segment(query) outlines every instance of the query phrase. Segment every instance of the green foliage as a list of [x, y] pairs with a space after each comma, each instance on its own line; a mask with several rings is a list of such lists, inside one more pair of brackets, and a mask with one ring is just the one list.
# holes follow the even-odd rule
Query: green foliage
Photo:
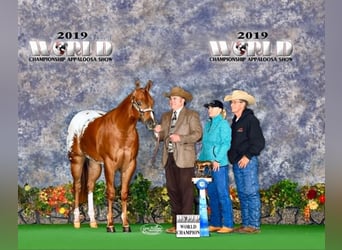
[[[144, 223], [145, 219], [157, 221], [171, 222], [171, 210], [166, 187], [151, 187], [151, 181], [147, 179], [139, 172], [130, 185], [129, 189], [128, 206], [128, 215], [130, 223]], [[260, 190], [262, 204], [270, 207], [272, 216], [280, 208], [295, 207], [303, 210], [306, 208], [313, 210], [323, 210], [325, 205], [325, 187], [324, 183], [309, 185], [298, 187], [298, 183], [286, 179], [278, 182], [271, 186], [266, 190]], [[27, 184], [22, 187], [18, 185], [18, 206], [21, 212], [28, 216], [37, 212], [42, 215], [49, 215], [54, 211], [67, 217], [72, 208], [71, 205], [73, 201], [72, 190], [71, 183], [54, 187], [49, 187], [40, 189], [36, 187], [31, 187]], [[106, 207], [107, 203], [106, 196], [106, 182], [102, 180], [96, 183], [94, 191], [94, 203], [97, 207], [102, 208]], [[121, 185], [115, 188], [115, 202], [114, 206], [118, 212], [121, 210]], [[234, 208], [239, 209], [239, 199], [235, 189], [230, 188], [230, 196], [234, 204]]]
[[23, 188], [18, 185], [18, 202], [20, 207], [22, 208], [25, 215], [29, 215], [37, 212], [43, 215], [48, 216], [54, 211], [67, 217], [71, 209], [71, 205], [73, 201], [72, 189], [72, 185], [70, 183], [54, 187], [52, 186], [40, 189], [36, 187], [31, 187], [26, 183]]
[[21, 206], [25, 215], [29, 215], [33, 213], [37, 210], [38, 210], [40, 189], [36, 187], [31, 187], [27, 184], [26, 184], [22, 187], [18, 185], [18, 202]]
[[155, 187], [150, 189], [148, 193], [150, 202], [149, 205], [149, 210], [154, 221], [155, 220], [161, 219], [163, 220], [170, 223], [172, 221], [171, 212], [171, 208], [169, 202], [169, 197], [167, 193], [167, 190], [165, 186], [161, 187]]
[[129, 188], [129, 203], [132, 205], [128, 207], [130, 207], [132, 211], [132, 213], [137, 215], [139, 219], [139, 222], [143, 223], [144, 221], [144, 217], [150, 215], [149, 205], [150, 201], [149, 196], [149, 190], [151, 185], [151, 181], [143, 177], [142, 173], [138, 173], [135, 177]]
[[267, 190], [261, 191], [261, 199], [263, 203], [270, 205], [271, 209], [271, 214], [274, 214], [276, 209], [283, 208], [292, 207], [303, 208], [304, 204], [305, 204], [302, 199], [300, 190], [297, 183], [290, 181], [292, 180], [284, 179], [273, 185]]
[[105, 207], [106, 203], [106, 185], [105, 181], [101, 180], [95, 184], [95, 186], [93, 194], [94, 203], [95, 205], [100, 207], [101, 208]]

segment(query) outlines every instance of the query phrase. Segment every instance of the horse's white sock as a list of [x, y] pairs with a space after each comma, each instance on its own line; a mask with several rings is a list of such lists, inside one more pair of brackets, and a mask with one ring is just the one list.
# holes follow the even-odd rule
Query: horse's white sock
[[94, 203], [93, 202], [93, 192], [89, 192], [88, 195], [88, 214], [91, 222], [95, 221]]
[[74, 222], [79, 222], [80, 218], [79, 219], [80, 215], [80, 212], [78, 207], [74, 209]]

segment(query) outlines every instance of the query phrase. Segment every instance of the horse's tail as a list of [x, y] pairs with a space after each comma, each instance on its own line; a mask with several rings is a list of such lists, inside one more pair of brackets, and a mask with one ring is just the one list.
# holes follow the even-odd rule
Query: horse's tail
[[87, 201], [88, 193], [87, 184], [88, 180], [88, 176], [89, 170], [88, 172], [89, 163], [89, 159], [86, 158], [84, 162], [82, 171], [81, 180], [81, 189], [79, 201], [81, 203], [83, 203]]

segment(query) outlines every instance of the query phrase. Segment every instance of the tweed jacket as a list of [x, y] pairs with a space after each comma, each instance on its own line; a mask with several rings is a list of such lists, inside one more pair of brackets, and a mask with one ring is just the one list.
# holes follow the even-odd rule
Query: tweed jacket
[[[181, 168], [188, 168], [193, 167], [197, 156], [195, 147], [196, 143], [201, 139], [202, 135], [202, 127], [199, 116], [198, 112], [183, 107], [181, 111], [178, 116], [173, 133], [180, 135], [181, 142], [175, 143], [174, 153], [173, 151], [175, 161], [177, 166]], [[164, 141], [163, 148], [162, 163], [164, 167], [167, 161], [168, 153], [168, 149], [167, 149], [169, 141], [170, 126], [172, 114], [172, 110], [164, 113], [161, 118], [161, 130], [159, 133], [159, 140]]]

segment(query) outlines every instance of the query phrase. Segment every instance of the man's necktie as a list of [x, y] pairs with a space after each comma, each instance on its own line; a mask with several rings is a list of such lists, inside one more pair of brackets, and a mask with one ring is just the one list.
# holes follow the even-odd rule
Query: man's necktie
[[[174, 110], [173, 115], [171, 119], [170, 130], [170, 135], [174, 132], [174, 128], [177, 120], [177, 112], [175, 111]], [[168, 144], [168, 152], [173, 152], [173, 142], [172, 144], [171, 139]]]
[[173, 115], [171, 121], [171, 128], [173, 129], [175, 126], [177, 119], [177, 112], [175, 111], [174, 110]]

